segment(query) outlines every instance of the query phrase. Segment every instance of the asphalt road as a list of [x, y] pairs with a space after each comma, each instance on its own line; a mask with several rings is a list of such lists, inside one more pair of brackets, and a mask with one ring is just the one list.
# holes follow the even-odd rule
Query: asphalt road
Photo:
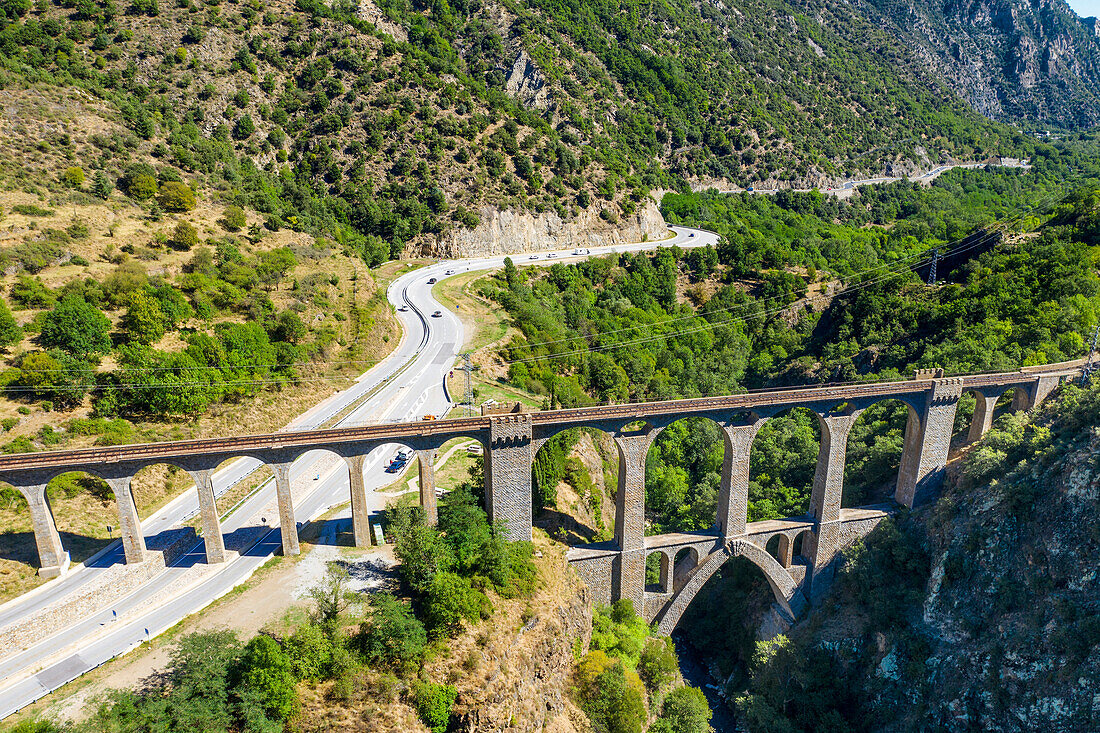
[[[161, 633], [245, 581], [281, 548], [273, 482], [267, 481], [221, 521], [228, 548], [241, 552], [217, 567], [207, 567], [201, 542], [169, 567], [129, 595], [4, 661], [0, 689], [0, 720], [115, 656], [121, 655]], [[338, 424], [344, 426], [420, 419], [425, 414], [444, 415], [452, 406], [442, 382], [464, 344], [462, 321], [433, 298], [429, 278], [444, 279], [447, 273], [502, 268], [505, 255], [441, 262], [408, 272], [393, 282], [387, 294], [405, 331], [401, 344], [384, 360], [359, 378], [354, 385], [332, 396], [289, 424], [284, 430], [306, 429], [322, 424], [361, 400]], [[302, 524], [349, 500], [349, 476], [344, 462], [321, 450], [304, 454], [292, 467], [291, 478], [295, 489], [297, 522]], [[95, 560], [0, 608], [0, 626], [40, 609], [96, 580], [96, 575], [124, 560], [117, 542]], [[665, 246], [691, 247], [717, 244], [718, 236], [710, 232], [671, 226], [674, 236], [662, 241], [586, 249], [577, 256], [570, 250], [511, 255], [517, 266], [549, 264], [615, 252], [640, 251]], [[190, 489], [142, 524], [146, 537], [179, 525], [198, 512], [196, 493]], [[394, 479], [383, 469], [399, 446], [382, 446], [371, 453], [363, 470], [371, 512], [384, 508], [387, 496], [373, 492]], [[215, 490], [220, 496], [259, 466], [254, 460], [228, 462], [215, 476]]]

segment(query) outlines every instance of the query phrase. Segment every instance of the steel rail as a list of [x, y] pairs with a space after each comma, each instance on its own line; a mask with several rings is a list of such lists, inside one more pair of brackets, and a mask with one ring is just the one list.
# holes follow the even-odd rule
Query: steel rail
[[[497, 416], [481, 416], [251, 435], [5, 455], [0, 456], [0, 473], [94, 464], [126, 463], [209, 455], [232, 457], [283, 449], [307, 449], [360, 442], [401, 442], [401, 438], [429, 436], [484, 437], [494, 419], [507, 419], [515, 416], [504, 414]], [[723, 396], [562, 409], [527, 413], [534, 426], [561, 426], [593, 421], [607, 421], [687, 414], [828, 402], [840, 404], [850, 400], [927, 392], [935, 380], [929, 378], [873, 383], [855, 383], [785, 388]], [[1028, 383], [1040, 376], [1072, 376], [1082, 372], [1077, 362], [1054, 364], [1049, 371], [1033, 366], [1021, 371], [948, 377], [960, 380], [963, 390]]]

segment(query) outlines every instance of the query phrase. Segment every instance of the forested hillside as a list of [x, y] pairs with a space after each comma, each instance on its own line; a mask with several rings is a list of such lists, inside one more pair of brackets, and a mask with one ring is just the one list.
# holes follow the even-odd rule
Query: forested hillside
[[[669, 220], [705, 226], [725, 235], [719, 248], [617, 256], [535, 270], [506, 268], [484, 292], [508, 309], [521, 333], [501, 351], [511, 383], [545, 396], [547, 405], [561, 406], [732, 393], [747, 388], [803, 383], [907, 377], [914, 368], [941, 367], [952, 373], [1009, 369], [1081, 356], [1100, 315], [1100, 196], [1094, 183], [1059, 197], [1063, 165], [1082, 161], [1070, 148], [1054, 151], [1031, 172], [954, 171], [928, 188], [902, 183], [864, 189], [850, 202], [810, 193], [762, 197], [708, 193], [666, 195], [663, 208]], [[712, 521], [723, 446], [716, 427], [706, 421], [683, 421], [659, 435], [647, 466], [647, 506], [652, 532], [709, 528]], [[804, 512], [818, 447], [817, 423], [808, 412], [796, 411], [763, 427], [752, 454], [749, 520], [793, 515]], [[849, 445], [845, 505], [866, 503], [884, 494], [898, 464], [906, 414], [899, 405], [869, 409], [857, 424]], [[910, 270], [915, 254], [950, 241], [999, 217], [1009, 219], [1003, 241], [941, 276], [941, 283], [931, 288]], [[961, 429], [973, 405], [964, 401], [957, 426]]]
[[1083, 390], [1070, 386], [1036, 415], [1005, 415], [969, 454], [937, 505], [883, 525], [847, 555], [847, 563], [823, 609], [787, 637], [755, 645], [747, 691], [736, 700], [751, 731], [817, 731], [825, 719], [833, 730], [867, 731], [932, 729], [1025, 731], [1047, 726], [1063, 730], [1093, 730], [1097, 723], [1095, 700], [1100, 662], [1100, 623], [1096, 612], [1097, 580], [1094, 561], [1100, 542], [1093, 517], [1100, 508], [1100, 387]]

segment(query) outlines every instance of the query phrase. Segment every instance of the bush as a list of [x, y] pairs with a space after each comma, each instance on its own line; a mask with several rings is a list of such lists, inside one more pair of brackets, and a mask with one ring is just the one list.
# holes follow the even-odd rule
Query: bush
[[296, 679], [318, 681], [329, 676], [332, 665], [333, 643], [318, 624], [306, 623], [301, 626], [285, 641], [285, 651]]
[[433, 733], [445, 733], [448, 727], [452, 709], [457, 693], [453, 686], [421, 681], [417, 681], [412, 688], [413, 704], [424, 724], [430, 728]]
[[246, 217], [244, 212], [240, 207], [234, 206], [230, 206], [225, 209], [223, 216], [218, 223], [229, 232], [236, 232], [241, 230], [247, 223]]
[[656, 692], [675, 679], [678, 669], [678, 663], [675, 653], [675, 648], [671, 639], [667, 637], [649, 638], [641, 655], [637, 668], [638, 674], [651, 692]]
[[474, 621], [480, 618], [483, 604], [489, 600], [480, 592], [473, 589], [468, 580], [452, 572], [442, 572], [435, 575], [427, 589], [424, 605], [424, 614], [427, 624], [434, 633], [441, 634], [459, 625], [462, 620]]
[[145, 173], [139, 173], [128, 179], [124, 189], [128, 196], [140, 201], [145, 201], [157, 194], [157, 182], [153, 176]]
[[259, 635], [253, 639], [245, 646], [240, 663], [241, 670], [240, 677], [241, 683], [247, 690], [255, 695], [255, 699], [274, 720], [287, 720], [297, 707], [297, 696], [295, 688], [295, 680], [290, 659], [274, 640], [267, 636]]
[[188, 251], [199, 243], [198, 233], [195, 227], [187, 221], [179, 221], [170, 234], [167, 241], [171, 248], [178, 251]]
[[371, 596], [370, 603], [372, 613], [369, 619], [361, 624], [356, 640], [360, 650], [369, 663], [407, 672], [419, 666], [427, 641], [426, 633], [423, 625], [412, 612], [409, 606], [389, 593], [379, 592]]
[[79, 167], [74, 166], [66, 169], [62, 175], [62, 180], [68, 187], [78, 188], [84, 185], [85, 179], [84, 171]]
[[600, 650], [589, 653], [580, 663], [576, 677], [578, 693], [581, 707], [589, 718], [596, 733], [640, 733], [646, 717], [644, 698], [644, 688], [637, 674], [625, 667], [620, 660], [612, 660]]
[[157, 195], [157, 202], [165, 211], [174, 212], [187, 212], [193, 210], [196, 202], [194, 194], [188, 186], [181, 182], [175, 181], [166, 181], [160, 185]]
[[711, 733], [712, 729], [709, 724], [712, 714], [707, 699], [700, 689], [689, 686], [683, 686], [672, 690], [664, 700], [660, 719], [650, 729], [650, 733]]

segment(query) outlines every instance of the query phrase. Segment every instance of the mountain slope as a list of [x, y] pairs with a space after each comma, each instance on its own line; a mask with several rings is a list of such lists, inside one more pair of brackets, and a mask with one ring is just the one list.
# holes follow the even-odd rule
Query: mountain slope
[[870, 4], [892, 22], [900, 39], [910, 41], [957, 93], [978, 111], [992, 118], [1021, 122], [1035, 126], [1051, 125], [1069, 128], [1089, 128], [1100, 124], [1100, 41], [1095, 18], [1081, 20], [1063, 0], [950, 0], [940, 3], [923, 0], [869, 0]]
[[812, 730], [824, 719], [850, 730], [1096, 730], [1100, 672], [1100, 580], [1094, 563], [1100, 544], [1095, 517], [1100, 508], [1100, 385], [1085, 391], [1069, 385], [1037, 415], [1006, 415], [964, 461], [953, 484], [935, 506], [881, 527], [850, 557], [828, 604], [790, 637], [758, 647], [749, 694], [739, 701], [752, 730]]
[[[283, 226], [335, 237], [374, 264], [416, 245], [445, 239], [504, 208], [610, 229], [648, 209], [646, 191], [701, 180], [813, 182], [861, 172], [922, 168], [938, 161], [1017, 151], [1023, 140], [974, 112], [938, 81], [903, 44], [851, 6], [831, 2], [804, 9], [778, 0], [741, 0], [735, 6], [676, 0], [650, 4], [564, 0], [419, 0], [258, 2], [254, 0], [4, 0], [0, 30], [0, 88], [25, 103], [4, 113], [19, 132], [0, 141], [5, 186], [50, 197], [66, 193], [59, 176], [74, 164], [113, 183], [136, 161], [151, 163], [166, 177], [183, 175], [206, 195], [261, 212], [271, 228]], [[58, 124], [56, 107], [78, 109], [82, 125]]]

